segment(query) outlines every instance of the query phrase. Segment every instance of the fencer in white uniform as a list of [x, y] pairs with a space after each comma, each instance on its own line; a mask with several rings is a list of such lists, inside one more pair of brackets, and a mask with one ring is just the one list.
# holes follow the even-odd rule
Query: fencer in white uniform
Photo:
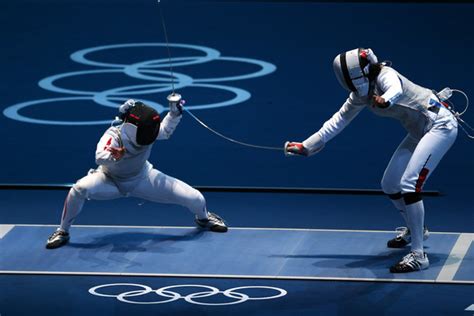
[[171, 111], [161, 120], [157, 111], [139, 101], [129, 100], [120, 107], [122, 123], [106, 130], [98, 143], [95, 155], [98, 168], [92, 170], [84, 177], [76, 182], [70, 190], [65, 200], [60, 227], [48, 238], [46, 246], [49, 249], [60, 247], [69, 241], [69, 229], [82, 209], [85, 201], [90, 199], [97, 200], [108, 200], [123, 197], [137, 197], [149, 201], [182, 205], [195, 214], [195, 220], [198, 226], [217, 232], [224, 232], [228, 230], [224, 221], [217, 215], [207, 211], [205, 199], [201, 193], [187, 184], [175, 178], [169, 176], [154, 168], [148, 160], [153, 144], [157, 140], [165, 140], [171, 136], [182, 117], [182, 102], [180, 94], [174, 93], [168, 97]]
[[439, 98], [436, 92], [413, 83], [385, 63], [379, 63], [372, 50], [358, 48], [339, 55], [333, 61], [334, 70], [340, 84], [351, 93], [349, 97], [339, 110], [314, 134], [301, 143], [297, 142], [286, 142], [285, 147], [286, 153], [307, 156], [319, 152], [327, 143], [344, 129], [358, 114], [362, 109], [367, 108], [376, 115], [393, 118], [399, 121], [408, 133], [394, 153], [385, 171], [381, 184], [383, 191], [388, 195], [395, 206], [400, 212], [408, 227], [400, 227], [398, 236], [387, 243], [389, 248], [402, 248], [411, 242], [411, 251], [401, 261], [389, 268], [392, 273], [417, 271], [428, 268], [429, 264], [428, 257], [423, 248], [423, 241], [430, 235], [424, 224], [424, 207], [421, 193], [423, 186], [442, 158], [453, 144], [457, 136], [458, 123], [454, 115], [444, 106], [443, 99]]

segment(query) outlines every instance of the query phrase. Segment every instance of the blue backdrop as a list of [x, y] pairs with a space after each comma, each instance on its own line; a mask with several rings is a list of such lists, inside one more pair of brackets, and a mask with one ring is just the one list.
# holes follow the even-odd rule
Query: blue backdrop
[[[337, 53], [356, 47], [372, 47], [380, 59], [391, 59], [395, 68], [417, 83], [438, 90], [446, 86], [460, 88], [472, 95], [473, 66], [468, 57], [474, 53], [472, 37], [474, 4], [412, 4], [325, 3], [163, 1], [162, 6], [171, 42], [205, 46], [220, 51], [221, 55], [262, 60], [277, 66], [273, 73], [257, 78], [216, 83], [246, 90], [252, 95], [247, 101], [236, 105], [193, 112], [211, 126], [225, 134], [240, 140], [279, 147], [287, 140], [302, 140], [317, 130], [343, 103], [348, 94], [338, 85], [332, 71], [332, 60]], [[216, 138], [186, 115], [171, 140], [155, 144], [151, 160], [157, 168], [195, 185], [250, 185], [378, 188], [384, 168], [405, 133], [395, 121], [377, 117], [365, 110], [341, 135], [327, 145], [322, 153], [309, 159], [287, 158], [279, 153], [243, 148]], [[99, 69], [72, 61], [68, 55], [81, 49], [112, 44], [153, 42], [165, 43], [158, 6], [155, 1], [34, 1], [0, 2], [0, 34], [4, 45], [0, 53], [2, 76], [0, 109], [4, 110], [15, 104], [33, 100], [73, 96], [44, 90], [37, 83], [45, 77], [68, 72]], [[0, 132], [3, 137], [4, 149], [0, 159], [0, 182], [73, 182], [94, 166], [95, 144], [108, 125], [66, 126], [25, 123], [0, 115]], [[426, 187], [452, 193], [470, 188], [474, 170], [472, 159], [474, 144], [460, 133], [459, 138]], [[48, 120], [110, 120], [117, 113], [114, 108], [101, 106], [89, 100], [42, 103], [18, 111], [26, 117]], [[127, 85], [153, 83], [112, 73], [65, 78], [57, 82], [58, 86], [80, 90], [104, 90]], [[255, 65], [222, 60], [195, 65], [175, 67], [175, 71], [196, 78], [210, 78], [239, 75], [259, 70]], [[167, 58], [166, 49], [145, 47], [92, 53], [89, 57], [103, 62], [126, 63]], [[212, 103], [231, 99], [233, 94], [224, 90], [195, 87], [186, 87], [178, 90], [188, 101], [187, 105]], [[172, 57], [196, 56], [203, 53], [171, 47]], [[164, 102], [167, 92], [132, 96]], [[474, 117], [472, 110], [464, 116], [473, 123]], [[115, 102], [128, 97], [122, 94]]]
[[[347, 94], [339, 85], [332, 71], [332, 59], [341, 52], [358, 47], [371, 47], [381, 60], [391, 60], [395, 68], [418, 84], [438, 90], [446, 86], [461, 89], [473, 97], [473, 55], [474, 3], [361, 3], [294, 1], [234, 1], [160, 0], [171, 43], [205, 47], [210, 55], [207, 61], [203, 51], [171, 45], [175, 83], [190, 108], [234, 100], [223, 106], [192, 111], [217, 131], [242, 141], [280, 147], [287, 140], [301, 141], [316, 131], [345, 101]], [[165, 39], [157, 0], [0, 0], [0, 133], [3, 143], [0, 159], [0, 183], [73, 183], [95, 165], [94, 154], [97, 141], [117, 113], [116, 106], [130, 97], [150, 101], [161, 110], [170, 90]], [[439, 314], [460, 313], [472, 304], [472, 285], [415, 284], [329, 281], [323, 282], [264, 280], [202, 279], [0, 275], [0, 314], [49, 314], [60, 311], [75, 314], [104, 312], [118, 315], [163, 313], [203, 315], [223, 314], [273, 315], [300, 314]], [[405, 133], [397, 122], [363, 111], [342, 134], [328, 144], [321, 153], [310, 158], [285, 157], [282, 153], [245, 148], [222, 140], [200, 126], [186, 113], [171, 140], [156, 143], [150, 160], [160, 170], [195, 185], [368, 188], [378, 188], [385, 167]], [[209, 208], [223, 216], [231, 227], [275, 227], [391, 230], [403, 221], [385, 196], [317, 195], [253, 193], [206, 193]], [[183, 300], [164, 306], [133, 306], [89, 295], [87, 289], [108, 282], [144, 283], [155, 288], [185, 282], [208, 284], [224, 289], [242, 285], [279, 285], [289, 291], [285, 299], [212, 309], [188, 304]], [[473, 232], [472, 191], [474, 143], [460, 132], [457, 141], [428, 182], [426, 189], [442, 191], [446, 196], [426, 199], [427, 223], [431, 231]], [[151, 203], [139, 204], [133, 198], [105, 202], [89, 201], [76, 224], [111, 225], [193, 225], [193, 217], [181, 207]], [[57, 224], [66, 192], [2, 190], [0, 194], [0, 224]], [[129, 45], [137, 43], [161, 43], [161, 46], [138, 46], [92, 52], [83, 57], [106, 65], [81, 64], [73, 53], [89, 48], [120, 44]], [[9, 236], [31, 248], [32, 258], [43, 250], [43, 244], [53, 227], [42, 228], [40, 239], [27, 234]], [[119, 252], [129, 245], [151, 249], [147, 237], [134, 233], [118, 239], [105, 239], [105, 248], [119, 241]], [[399, 256], [394, 252], [389, 257], [375, 256], [367, 260], [358, 256], [342, 273], [358, 268], [353, 264], [387, 266]], [[106, 121], [100, 125], [65, 125], [32, 123], [27, 120], [72, 121]], [[332, 265], [342, 259], [333, 257], [335, 244], [319, 240], [307, 246], [329, 247], [327, 265]], [[433, 247], [428, 249], [434, 272], [443, 264], [443, 258]], [[460, 273], [471, 275], [472, 244]], [[383, 247], [385, 242], [361, 243], [360, 248]], [[474, 109], [463, 117], [474, 125]], [[106, 99], [103, 94], [84, 91], [105, 91], [115, 89]], [[69, 76], [53, 81], [44, 80], [61, 74]], [[261, 74], [257, 63], [265, 66], [269, 73]], [[171, 252], [177, 248], [166, 244], [163, 250]], [[22, 263], [31, 262], [21, 256], [14, 259]], [[52, 85], [63, 88], [62, 92], [52, 91]], [[123, 67], [142, 62], [140, 67]], [[454, 99], [462, 107], [463, 99]]]

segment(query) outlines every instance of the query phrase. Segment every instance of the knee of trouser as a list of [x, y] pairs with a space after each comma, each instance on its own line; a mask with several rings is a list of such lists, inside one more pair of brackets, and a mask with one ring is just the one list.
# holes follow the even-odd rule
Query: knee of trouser
[[89, 193], [89, 189], [83, 182], [79, 181], [75, 183], [70, 190], [69, 194], [73, 196], [75, 196], [86, 199], [88, 197]]
[[390, 195], [398, 193], [401, 191], [400, 186], [400, 182], [398, 181], [394, 181], [394, 180], [384, 176], [381, 181], [381, 186], [382, 190], [385, 194]]
[[421, 187], [417, 186], [417, 182], [409, 177], [404, 175], [401, 180], [400, 182], [401, 190], [402, 194], [417, 192], [421, 192]]
[[405, 205], [410, 205], [422, 200], [422, 194], [421, 194], [424, 181], [424, 179], [420, 180], [420, 178], [416, 179], [413, 178], [406, 175], [403, 175], [401, 181], [401, 191], [404, 201]]

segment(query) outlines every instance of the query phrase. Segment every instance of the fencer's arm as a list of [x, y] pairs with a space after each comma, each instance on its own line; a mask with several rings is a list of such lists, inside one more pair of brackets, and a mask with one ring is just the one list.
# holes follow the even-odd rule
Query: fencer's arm
[[182, 115], [174, 116], [169, 111], [162, 121], [160, 125], [160, 130], [158, 135], [157, 140], [162, 140], [169, 139], [173, 133], [180, 121], [182, 117]]
[[377, 78], [377, 84], [384, 93], [381, 96], [385, 101], [388, 105], [388, 107], [396, 103], [398, 99], [402, 96], [403, 92], [402, 84], [399, 77], [394, 70], [388, 68], [387, 71], [381, 72]]
[[108, 149], [111, 147], [120, 147], [119, 142], [116, 136], [108, 131], [100, 139], [97, 145], [95, 156], [96, 164], [99, 165], [110, 165], [116, 163], [116, 159], [112, 155], [111, 151]]
[[307, 150], [309, 156], [318, 152], [324, 147], [327, 142], [333, 138], [343, 130], [360, 112], [364, 108], [365, 104], [357, 103], [351, 96], [347, 100], [342, 106], [330, 119], [326, 121], [320, 129], [315, 133], [304, 141], [303, 140], [303, 145]]

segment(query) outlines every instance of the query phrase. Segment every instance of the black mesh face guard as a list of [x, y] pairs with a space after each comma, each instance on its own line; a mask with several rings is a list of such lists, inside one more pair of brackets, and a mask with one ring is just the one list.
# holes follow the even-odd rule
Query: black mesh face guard
[[153, 143], [156, 139], [159, 133], [160, 126], [159, 117], [158, 115], [158, 122], [155, 124], [143, 124], [137, 128], [137, 144], [142, 145], [149, 145]]
[[126, 122], [130, 123], [137, 126], [136, 143], [143, 146], [152, 144], [156, 139], [158, 135], [160, 127], [160, 116], [156, 110], [140, 102], [136, 102], [134, 107], [130, 109], [126, 116]]

